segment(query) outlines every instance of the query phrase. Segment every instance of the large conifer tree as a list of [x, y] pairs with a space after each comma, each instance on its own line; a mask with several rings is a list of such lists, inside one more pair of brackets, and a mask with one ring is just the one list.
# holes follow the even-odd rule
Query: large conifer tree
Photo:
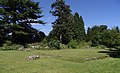
[[80, 41], [84, 40], [85, 38], [85, 33], [84, 22], [82, 16], [78, 16], [80, 15], [76, 12], [74, 16], [74, 22], [73, 29], [72, 29], [74, 34], [73, 35], [73, 39]]
[[56, 0], [51, 6], [52, 10], [49, 12], [54, 16], [58, 18], [54, 21], [56, 22], [53, 22], [53, 30], [51, 31], [49, 36], [53, 36], [51, 37], [53, 38], [60, 41], [61, 43], [66, 44], [70, 41], [70, 35], [69, 31], [70, 31], [69, 27], [72, 23], [71, 24], [72, 20], [72, 17], [71, 19], [72, 15], [71, 13], [70, 6], [64, 3], [66, 2], [63, 0]]
[[4, 28], [2, 29], [7, 31], [7, 34], [5, 34], [6, 38], [10, 33], [12, 37], [11, 40], [12, 38], [12, 42], [24, 44], [28, 42], [30, 38], [34, 38], [32, 37], [31, 36], [33, 35], [38, 33], [39, 32], [35, 29], [31, 27], [31, 23], [36, 23], [43, 24], [43, 21], [37, 19], [40, 18], [44, 15], [41, 15], [42, 12], [38, 2], [34, 2], [31, 0], [0, 0], [0, 26]]

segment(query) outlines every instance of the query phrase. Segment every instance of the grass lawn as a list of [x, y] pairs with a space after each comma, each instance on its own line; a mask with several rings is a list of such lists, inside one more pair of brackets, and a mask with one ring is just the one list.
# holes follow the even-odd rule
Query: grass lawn
[[[102, 57], [107, 55], [104, 53], [97, 53], [100, 51], [105, 51], [102, 49], [67, 49], [65, 50], [48, 50], [50, 51], [44, 50], [40, 50], [27, 52], [21, 51], [0, 51], [0, 73], [116, 73], [120, 72], [120, 59], [116, 58], [109, 58], [96, 60], [88, 61], [82, 61], [87, 58], [98, 57]], [[45, 56], [42, 58], [40, 58], [36, 60], [32, 60], [30, 61], [26, 60], [26, 57], [29, 55], [36, 55]]]

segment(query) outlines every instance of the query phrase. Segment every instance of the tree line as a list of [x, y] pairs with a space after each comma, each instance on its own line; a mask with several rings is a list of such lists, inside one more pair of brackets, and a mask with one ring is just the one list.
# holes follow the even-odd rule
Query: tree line
[[89, 26], [86, 33], [86, 30], [85, 32], [84, 21], [81, 15], [77, 14], [79, 13], [77, 12], [74, 14], [72, 14], [72, 10], [70, 9], [70, 5], [67, 5], [64, 0], [57, 0], [53, 3], [51, 5], [50, 14], [51, 14], [56, 17], [55, 21], [51, 23], [53, 24], [53, 29], [47, 37], [44, 33], [44, 32], [36, 30], [38, 29], [33, 28], [31, 24], [33, 23], [42, 24], [44, 25], [46, 23], [40, 19], [43, 17], [41, 8], [39, 4], [39, 2], [35, 2], [32, 0], [0, 0], [0, 45], [1, 45], [7, 41], [11, 41], [14, 44], [19, 44], [24, 46], [29, 43], [41, 42], [44, 38], [47, 38], [47, 42], [54, 46], [53, 44], [57, 42], [58, 44], [57, 48], [59, 49], [59, 43], [67, 45], [72, 40], [74, 40], [80, 43], [80, 41], [82, 41], [91, 42], [91, 46], [105, 45], [104, 46], [120, 49], [120, 31], [119, 27], [115, 27], [111, 29], [108, 29], [107, 25], [94, 26], [90, 28]]
[[88, 27], [86, 39], [86, 41], [88, 41], [92, 42], [91, 45], [92, 46], [104, 45], [109, 48], [113, 48], [120, 49], [120, 30], [118, 26], [116, 27], [114, 27], [110, 29], [107, 28], [107, 25], [101, 25], [99, 26], [93, 26], [92, 28]]

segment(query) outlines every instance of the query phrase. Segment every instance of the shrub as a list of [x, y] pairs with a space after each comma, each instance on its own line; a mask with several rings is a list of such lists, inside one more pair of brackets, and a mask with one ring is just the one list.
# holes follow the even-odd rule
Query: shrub
[[64, 44], [60, 43], [60, 48], [63, 49], [68, 49], [68, 46]]
[[57, 40], [52, 40], [54, 41], [50, 41], [48, 44], [49, 48], [51, 49], [55, 49], [59, 50], [60, 48], [60, 42]]
[[116, 46], [118, 47], [114, 47], [118, 50], [119, 53], [120, 51], [120, 46]]
[[39, 50], [48, 50], [49, 49], [48, 44], [47, 38], [44, 38], [43, 41], [38, 43], [39, 46], [40, 47], [35, 49]]
[[68, 44], [68, 48], [76, 49], [78, 45], [78, 42], [75, 40], [71, 40]]
[[99, 45], [95, 47], [98, 49], [104, 49], [108, 48], [104, 45]]
[[49, 49], [48, 45], [47, 40], [45, 37], [41, 42], [37, 42], [29, 44], [26, 44], [26, 48], [29, 48], [37, 50], [48, 50]]
[[86, 49], [90, 49], [91, 47], [91, 42], [80, 41], [79, 44], [78, 48]]
[[14, 44], [9, 45], [7, 44], [3, 44], [2, 48], [1, 46], [0, 49], [5, 51], [10, 50], [19, 50], [17, 49], [21, 46], [20, 45]]

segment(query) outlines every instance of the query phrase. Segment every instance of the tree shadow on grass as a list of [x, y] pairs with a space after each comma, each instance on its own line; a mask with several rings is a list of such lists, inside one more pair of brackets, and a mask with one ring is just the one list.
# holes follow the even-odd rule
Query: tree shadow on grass
[[105, 53], [111, 57], [116, 58], [120, 58], [120, 52], [119, 52], [116, 50], [110, 50], [106, 51], [100, 51], [97, 53]]

